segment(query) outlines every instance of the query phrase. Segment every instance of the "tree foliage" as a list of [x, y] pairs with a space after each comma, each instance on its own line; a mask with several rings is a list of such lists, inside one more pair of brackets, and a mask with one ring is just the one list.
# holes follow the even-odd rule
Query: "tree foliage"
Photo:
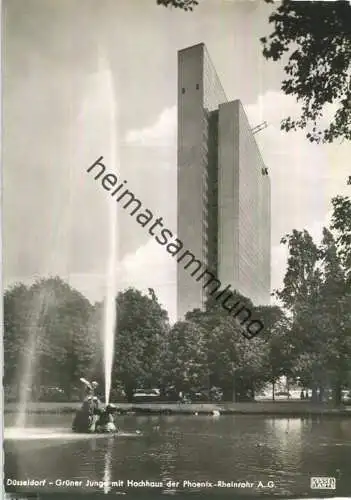
[[120, 292], [116, 300], [117, 314], [117, 319], [115, 341], [115, 351], [114, 376], [123, 386], [129, 400], [131, 399], [135, 390], [140, 387], [151, 388], [159, 380], [159, 361], [162, 350], [163, 340], [169, 327], [167, 314], [159, 304], [155, 295], [148, 296], [135, 289], [131, 288], [124, 292]]
[[199, 4], [199, 0], [157, 0], [157, 5], [162, 5], [165, 7], [171, 7], [178, 8], [185, 11], [193, 11], [194, 7], [195, 7]]
[[206, 341], [205, 333], [204, 329], [200, 326], [188, 321], [182, 321], [177, 323], [172, 327], [167, 336], [167, 340], [162, 362], [163, 380], [163, 385], [174, 386], [178, 392], [188, 391], [195, 387], [200, 387], [207, 384], [208, 368], [207, 364]]
[[338, 246], [339, 255], [348, 280], [351, 280], [351, 200], [349, 197], [337, 196], [332, 199], [333, 211], [331, 229], [336, 233], [336, 242]]
[[305, 386], [311, 386], [315, 396], [317, 387], [324, 390], [326, 386], [333, 388], [335, 405], [341, 403], [341, 389], [347, 386], [351, 367], [351, 291], [344, 259], [340, 213], [334, 209], [333, 220], [336, 225], [340, 224], [341, 233], [337, 239], [328, 228], [324, 228], [322, 242], [318, 248], [307, 231], [300, 232], [295, 231], [282, 240], [289, 248], [288, 266], [285, 277], [283, 289], [276, 294], [282, 299], [286, 307], [292, 312], [291, 343], [294, 359], [292, 372], [295, 377], [299, 377]]
[[[267, 37], [260, 38], [263, 45], [263, 56], [274, 61], [282, 60], [289, 54], [288, 61], [284, 68], [286, 76], [282, 83], [282, 90], [288, 95], [295, 96], [302, 106], [301, 116], [297, 119], [287, 118], [282, 123], [282, 130], [307, 129], [307, 138], [312, 142], [331, 142], [337, 138], [351, 140], [351, 6], [348, 1], [340, 0], [332, 2], [313, 1], [303, 2], [284, 0], [270, 16], [269, 21], [274, 27], [273, 32]], [[322, 123], [325, 112], [330, 110], [333, 103], [335, 110], [331, 121], [324, 129]]]
[[281, 243], [288, 245], [289, 254], [286, 273], [284, 279], [284, 285], [283, 289], [277, 292], [277, 296], [288, 310], [295, 312], [300, 308], [303, 308], [307, 299], [316, 299], [319, 293], [319, 289], [321, 281], [321, 273], [318, 266], [319, 262], [319, 249], [314, 243], [312, 238], [306, 230], [302, 231], [294, 230], [291, 235], [287, 235], [281, 239]]
[[94, 354], [96, 342], [95, 333], [91, 336], [87, 336], [92, 306], [85, 297], [58, 278], [52, 278], [39, 280], [29, 287], [19, 284], [4, 293], [4, 323], [5, 327], [4, 338], [5, 374], [5, 384], [14, 384], [18, 386], [29, 371], [32, 373], [31, 380], [33, 392], [39, 393], [41, 386], [58, 386], [62, 388], [69, 398], [82, 373], [86, 375], [90, 369]]
[[320, 318], [320, 330], [323, 336], [326, 340], [327, 349], [325, 357], [326, 369], [331, 373], [332, 381], [334, 388], [334, 398], [337, 405], [341, 400], [341, 389], [346, 386], [348, 379], [348, 375], [351, 368], [351, 288], [346, 276], [345, 269], [339, 255], [337, 243], [332, 234], [329, 230], [324, 229], [321, 247], [321, 257], [323, 262], [324, 276], [324, 281], [321, 290], [321, 297], [319, 310]]
[[215, 385], [222, 387], [226, 400], [234, 400], [245, 399], [253, 396], [255, 389], [260, 389], [264, 382], [263, 361], [262, 338], [258, 337], [251, 340], [246, 339], [243, 335], [237, 324], [229, 315], [222, 317], [217, 326], [210, 332], [208, 344], [209, 365]]
[[263, 355], [262, 376], [263, 380], [270, 382], [273, 386], [273, 399], [274, 397], [274, 387], [275, 383], [280, 377], [291, 375], [292, 368], [294, 361], [294, 355], [293, 346], [291, 342], [291, 322], [284, 312], [277, 306], [262, 306], [258, 308], [260, 315], [265, 325], [265, 332], [262, 339], [264, 343], [261, 349]]
[[225, 400], [238, 400], [252, 397], [255, 391], [260, 390], [265, 383], [269, 379], [265, 365], [268, 339], [270, 338], [272, 328], [280, 316], [280, 309], [276, 307], [268, 307], [255, 308], [250, 300], [235, 292], [236, 299], [240, 300], [240, 304], [249, 308], [254, 311], [255, 317], [261, 318], [265, 325], [264, 333], [250, 340], [246, 339], [242, 333], [242, 328], [236, 318], [227, 313], [219, 303], [211, 299], [207, 302], [205, 311], [195, 310], [186, 315], [187, 321], [192, 321], [201, 326], [206, 333], [207, 362], [209, 373], [210, 384], [223, 388]]

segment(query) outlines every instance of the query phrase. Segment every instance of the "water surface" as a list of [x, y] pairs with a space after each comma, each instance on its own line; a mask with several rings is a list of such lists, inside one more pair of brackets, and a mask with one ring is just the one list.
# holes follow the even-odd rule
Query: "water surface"
[[[222, 416], [217, 418], [208, 416], [118, 416], [119, 425], [125, 433], [116, 438], [100, 436], [74, 435], [70, 432], [72, 416], [33, 415], [29, 419], [28, 439], [22, 434], [16, 437], [12, 429], [5, 429], [5, 480], [45, 480], [45, 484], [40, 486], [6, 486], [7, 491], [35, 491], [45, 493], [91, 493], [96, 492], [124, 493], [148, 491], [140, 482], [153, 482], [154, 491], [177, 495], [183, 491], [209, 493], [216, 496], [246, 497], [250, 496], [303, 497], [316, 497], [318, 493], [351, 497], [351, 418], [276, 418], [254, 415]], [[311, 476], [327, 476], [336, 477], [336, 491], [310, 490], [310, 480]], [[12, 426], [13, 416], [6, 414], [5, 425]], [[228, 487], [222, 485], [231, 482], [244, 484]], [[136, 429], [142, 430], [142, 434], [134, 435]], [[192, 484], [203, 482], [207, 485]]]

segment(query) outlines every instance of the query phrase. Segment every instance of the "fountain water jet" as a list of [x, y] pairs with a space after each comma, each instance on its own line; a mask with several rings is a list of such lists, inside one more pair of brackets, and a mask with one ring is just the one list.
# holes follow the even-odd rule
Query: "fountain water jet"
[[29, 326], [29, 339], [25, 354], [23, 365], [23, 370], [21, 370], [21, 377], [22, 377], [19, 396], [19, 411], [16, 416], [15, 425], [16, 428], [22, 428], [26, 426], [27, 408], [30, 394], [29, 393], [32, 386], [33, 376], [36, 363], [36, 358], [35, 354], [36, 350], [36, 337], [35, 330]]
[[115, 332], [117, 316], [116, 311], [116, 267], [117, 263], [116, 254], [117, 223], [116, 218], [116, 207], [111, 203], [109, 212], [110, 218], [110, 238], [109, 247], [110, 253], [108, 262], [107, 279], [107, 291], [104, 308], [104, 361], [105, 383], [105, 403], [108, 404], [110, 396], [112, 379], [112, 370], [114, 354], [114, 350]]
[[[84, 88], [80, 105], [80, 110], [72, 132], [72, 136], [77, 136], [77, 142], [76, 147], [78, 163], [87, 165], [92, 163], [96, 158], [103, 157], [102, 162], [108, 171], [119, 175], [118, 134], [118, 123], [116, 94], [114, 89], [115, 83], [109, 59], [101, 42], [97, 40], [96, 70], [84, 78], [83, 84]], [[108, 196], [108, 192], [102, 193], [104, 208], [108, 213], [108, 241], [107, 264], [106, 269], [102, 276], [105, 281], [105, 296], [103, 318], [103, 324], [100, 338], [103, 349], [103, 366], [105, 386], [105, 404], [109, 403], [112, 382], [111, 378], [113, 365], [115, 332], [117, 319], [115, 302], [117, 290], [116, 278], [118, 238], [117, 223], [117, 203]], [[75, 183], [82, 182], [82, 171], [79, 169], [79, 179]]]
[[[106, 277], [106, 296], [104, 306], [104, 323], [103, 338], [104, 360], [105, 392], [105, 403], [109, 404], [112, 380], [112, 373], [114, 354], [115, 332], [117, 322], [116, 301], [117, 288], [116, 279], [117, 257], [117, 207], [113, 200], [107, 199], [109, 216], [109, 230], [108, 257]], [[106, 134], [108, 134], [108, 142], [109, 150], [107, 153], [109, 170], [116, 172], [118, 171], [119, 162], [117, 152], [117, 140], [118, 136], [117, 127], [117, 119], [116, 100], [112, 70], [107, 59], [100, 49], [99, 58], [99, 76], [104, 84], [104, 98], [107, 105], [103, 111], [107, 113]]]
[[45, 314], [52, 301], [52, 297], [50, 293], [46, 294], [44, 290], [39, 290], [39, 294], [35, 299], [31, 313], [31, 319], [28, 328], [29, 333], [27, 344], [24, 349], [24, 355], [22, 364], [19, 368], [19, 375], [21, 379], [19, 399], [19, 411], [16, 416], [15, 427], [19, 429], [26, 427], [27, 417], [27, 409], [33, 382], [34, 373], [38, 363], [38, 358], [37, 351], [43, 336], [43, 333], [40, 324], [42, 318]]

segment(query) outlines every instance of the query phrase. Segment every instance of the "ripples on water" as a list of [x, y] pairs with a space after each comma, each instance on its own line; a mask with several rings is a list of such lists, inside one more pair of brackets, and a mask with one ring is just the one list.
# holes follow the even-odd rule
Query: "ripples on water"
[[[33, 416], [30, 432], [16, 436], [11, 429], [5, 432], [5, 478], [26, 479], [46, 479], [54, 484], [44, 487], [43, 491], [57, 492], [72, 491], [72, 489], [55, 486], [56, 479], [83, 481], [79, 491], [110, 491], [114, 493], [132, 490], [124, 488], [111, 487], [111, 481], [125, 480], [162, 482], [187, 480], [192, 481], [226, 481], [262, 483], [274, 482], [274, 488], [268, 492], [278, 498], [285, 496], [311, 496], [310, 476], [331, 476], [337, 478], [337, 494], [351, 497], [351, 419], [334, 418], [330, 419], [306, 419], [266, 418], [246, 415], [242, 416], [223, 416], [218, 419], [204, 416], [119, 417], [121, 428], [127, 433], [115, 439], [100, 436], [70, 434], [71, 416]], [[216, 488], [204, 491], [217, 495], [222, 494], [239, 497], [263, 493], [262, 489]], [[181, 488], [163, 488], [166, 493], [181, 493]], [[144, 433], [137, 437], [130, 434], [138, 428]], [[87, 479], [100, 486], [86, 486]]]

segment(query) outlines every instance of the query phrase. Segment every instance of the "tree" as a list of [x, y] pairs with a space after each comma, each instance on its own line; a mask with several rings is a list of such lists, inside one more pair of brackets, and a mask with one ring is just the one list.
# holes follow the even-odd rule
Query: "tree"
[[[319, 376], [323, 367], [323, 359], [320, 355], [324, 341], [318, 328], [319, 322], [319, 315], [318, 311], [322, 281], [322, 273], [320, 267], [320, 251], [310, 235], [306, 230], [302, 231], [293, 230], [292, 234], [287, 235], [280, 241], [288, 246], [289, 253], [287, 270], [283, 281], [284, 285], [282, 289], [276, 292], [276, 296], [281, 300], [286, 308], [291, 314], [292, 318], [291, 333], [291, 348], [295, 355], [292, 373], [297, 377], [303, 378], [312, 388], [314, 398], [316, 394], [316, 389], [321, 382]], [[304, 356], [303, 371], [300, 367], [300, 355]], [[309, 378], [306, 374], [308, 366], [309, 372]]]
[[263, 342], [262, 338], [258, 337], [248, 340], [243, 336], [239, 327], [233, 318], [224, 314], [215, 327], [208, 335], [208, 360], [211, 373], [211, 378], [214, 384], [222, 388], [224, 399], [231, 401], [242, 400], [253, 396], [255, 389], [259, 389], [264, 384], [264, 379], [262, 366], [263, 356]]
[[[188, 313], [185, 318], [204, 328], [206, 337], [207, 361], [210, 385], [214, 385], [222, 388], [225, 400], [244, 399], [248, 397], [252, 397], [255, 390], [261, 388], [265, 379], [263, 371], [263, 349], [265, 342], [261, 336], [248, 340], [243, 336], [241, 323], [229, 313], [215, 299], [211, 298], [206, 302], [206, 311], [195, 310]], [[239, 301], [241, 305], [253, 311], [254, 308], [250, 300], [235, 292], [235, 301]], [[260, 317], [258, 310], [255, 316]]]
[[304, 384], [312, 387], [312, 396], [315, 400], [318, 386], [322, 392], [327, 385], [333, 388], [335, 405], [341, 404], [341, 390], [348, 382], [350, 370], [351, 342], [351, 300], [350, 285], [347, 280], [337, 241], [329, 230], [324, 228], [322, 242], [319, 248], [314, 244], [312, 239], [306, 231], [302, 232], [293, 231], [293, 235], [289, 235], [282, 241], [289, 244], [289, 252], [288, 267], [284, 281], [284, 287], [277, 295], [283, 300], [285, 305], [292, 313], [291, 342], [294, 354], [294, 363], [292, 371], [295, 377], [299, 376]]
[[[347, 1], [324, 2], [318, 1], [300, 2], [284, 0], [270, 16], [268, 21], [274, 25], [274, 31], [267, 37], [261, 38], [264, 57], [276, 61], [281, 60], [289, 53], [289, 59], [284, 68], [287, 76], [282, 83], [282, 89], [286, 94], [295, 96], [302, 105], [302, 112], [300, 118], [295, 120], [290, 117], [282, 121], [281, 129], [285, 130], [308, 129], [307, 138], [312, 142], [331, 142], [337, 138], [351, 140], [351, 4]], [[320, 123], [326, 110], [331, 103], [335, 106], [334, 117], [325, 129], [320, 129]], [[265, 0], [270, 4], [272, 0]]]
[[163, 385], [174, 386], [177, 393], [191, 390], [192, 388], [202, 386], [207, 383], [208, 373], [205, 330], [200, 326], [188, 321], [180, 321], [175, 324], [168, 333], [166, 347], [164, 353], [162, 362], [163, 366]]
[[162, 348], [162, 343], [168, 329], [168, 316], [158, 302], [156, 296], [150, 297], [133, 288], [127, 290], [119, 293], [116, 300], [117, 314], [117, 321], [115, 339], [115, 356], [113, 373], [115, 380], [114, 385], [119, 382], [123, 384], [128, 401], [132, 400], [133, 394], [138, 387], [150, 388], [160, 380], [160, 368], [159, 361]]
[[89, 376], [89, 371], [94, 360], [96, 345], [98, 338], [88, 335], [90, 317], [92, 310], [92, 305], [83, 295], [58, 278], [52, 278], [45, 280], [40, 280], [31, 287], [34, 303], [34, 309], [38, 305], [37, 316], [34, 323], [38, 326], [37, 338], [39, 342], [40, 362], [40, 370], [39, 377], [42, 385], [60, 386], [65, 392], [68, 398], [71, 398], [73, 388], [79, 384], [79, 379], [82, 375]]
[[326, 340], [325, 362], [326, 368], [331, 375], [331, 380], [334, 391], [334, 403], [338, 406], [341, 402], [341, 390], [347, 384], [351, 367], [351, 286], [347, 281], [342, 262], [338, 254], [337, 244], [331, 232], [324, 228], [323, 233], [323, 238], [321, 246], [321, 257], [323, 261], [324, 275], [324, 281], [321, 290], [321, 297], [319, 309], [320, 325], [320, 330], [325, 332], [323, 336]]
[[305, 307], [308, 300], [316, 300], [318, 296], [321, 282], [321, 273], [318, 267], [319, 255], [319, 250], [308, 231], [301, 231], [293, 230], [292, 234], [287, 235], [281, 239], [281, 243], [287, 245], [289, 250], [288, 265], [284, 280], [284, 286], [282, 290], [275, 292], [276, 296], [282, 301], [285, 307], [293, 313], [297, 313], [301, 309]]
[[321, 257], [324, 269], [324, 282], [321, 292], [321, 299], [320, 316], [323, 329], [327, 329], [328, 344], [326, 364], [331, 377], [334, 390], [334, 402], [337, 406], [341, 401], [341, 390], [349, 383], [351, 371], [351, 244], [351, 198], [338, 196], [332, 199], [333, 211], [331, 225], [332, 232], [326, 229], [323, 230], [323, 238], [321, 248]]
[[275, 382], [282, 376], [290, 376], [292, 368], [294, 356], [294, 350], [291, 338], [291, 322], [281, 309], [277, 306], [259, 306], [259, 314], [265, 326], [263, 338], [265, 343], [262, 349], [264, 355], [263, 366], [263, 380], [271, 383], [273, 388], [272, 392], [274, 401], [275, 395]]
[[[9, 383], [20, 384], [25, 380], [39, 397], [41, 386], [51, 386], [60, 387], [65, 391], [67, 398], [71, 397], [72, 389], [77, 383], [82, 374], [86, 375], [94, 356], [96, 339], [87, 336], [89, 320], [92, 306], [86, 298], [57, 277], [37, 281], [29, 288], [22, 285], [16, 286], [5, 293], [4, 311], [5, 321], [5, 333], [4, 337], [6, 373]], [[17, 348], [17, 354], [12, 351]]]

